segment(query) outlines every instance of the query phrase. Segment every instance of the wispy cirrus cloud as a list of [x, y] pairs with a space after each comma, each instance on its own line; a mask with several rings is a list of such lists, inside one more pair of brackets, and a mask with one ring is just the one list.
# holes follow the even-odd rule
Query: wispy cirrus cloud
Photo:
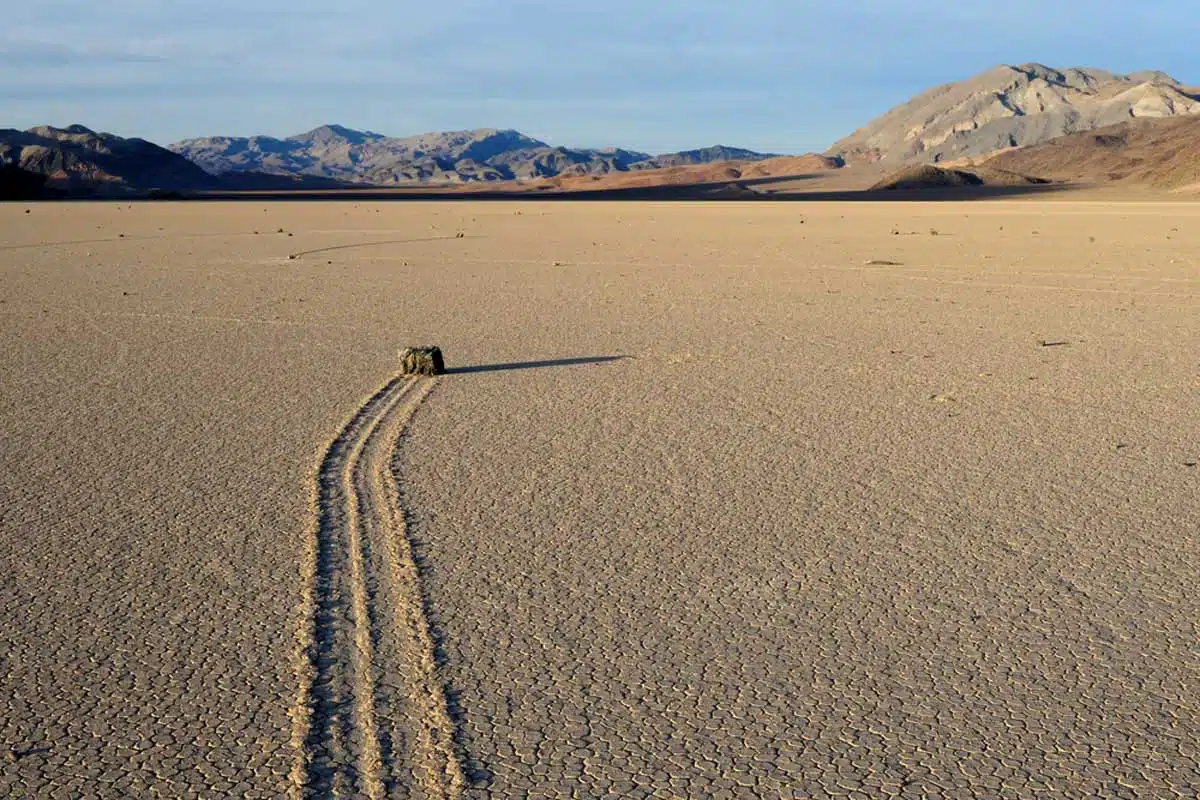
[[31, 68], [53, 66], [135, 63], [152, 63], [165, 60], [165, 54], [151, 44], [142, 42], [129, 42], [122, 44], [81, 44], [10, 35], [0, 35], [0, 63]]

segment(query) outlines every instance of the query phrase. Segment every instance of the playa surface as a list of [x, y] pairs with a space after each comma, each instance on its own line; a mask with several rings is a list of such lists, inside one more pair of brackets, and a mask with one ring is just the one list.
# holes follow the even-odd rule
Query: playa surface
[[[0, 789], [0, 795], [176, 796], [319, 794], [466, 797], [1170, 797], [1194, 790], [1200, 765], [1200, 717], [1195, 698], [1200, 534], [1200, 204], [1053, 197], [1028, 200], [910, 203], [268, 202], [0, 205]], [[432, 381], [396, 379], [398, 348], [438, 343], [453, 373]]]

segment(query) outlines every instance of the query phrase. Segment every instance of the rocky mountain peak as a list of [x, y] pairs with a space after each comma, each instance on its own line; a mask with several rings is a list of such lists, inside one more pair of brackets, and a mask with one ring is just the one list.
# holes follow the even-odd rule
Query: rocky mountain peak
[[361, 131], [334, 124], [326, 124], [305, 133], [290, 137], [288, 141], [328, 146], [333, 145], [359, 145], [385, 138], [380, 134], [367, 131]]
[[875, 160], [900, 163], [933, 162], [982, 157], [1009, 147], [1032, 145], [1070, 133], [1115, 124], [1131, 118], [1200, 114], [1200, 98], [1188, 93], [1175, 79], [1163, 72], [1142, 72], [1124, 76], [1096, 68], [1056, 68], [1033, 62], [1013, 66], [1002, 65], [968, 79], [936, 87], [891, 110], [834, 145], [827, 153], [852, 160]]

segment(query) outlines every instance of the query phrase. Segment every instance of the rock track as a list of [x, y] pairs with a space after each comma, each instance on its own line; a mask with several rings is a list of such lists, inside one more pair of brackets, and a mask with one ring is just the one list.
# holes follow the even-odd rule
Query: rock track
[[434, 380], [395, 376], [355, 413], [322, 456], [315, 481], [315, 524], [306, 559], [304, 615], [298, 638], [302, 652], [294, 738], [300, 757], [293, 777], [299, 797], [458, 797], [462, 780], [444, 688], [438, 677], [431, 632], [423, 607], [421, 580], [406, 529], [391, 459], [404, 426], [434, 385]]

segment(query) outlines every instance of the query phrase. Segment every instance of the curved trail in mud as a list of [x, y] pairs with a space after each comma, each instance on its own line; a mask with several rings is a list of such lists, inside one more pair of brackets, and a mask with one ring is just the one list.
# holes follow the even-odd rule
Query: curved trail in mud
[[392, 379], [355, 413], [320, 459], [314, 495], [316, 524], [305, 560], [305, 615], [298, 635], [303, 653], [293, 739], [300, 756], [293, 778], [299, 797], [383, 797], [458, 798], [463, 782], [445, 690], [439, 678], [431, 630], [424, 611], [423, 592], [391, 463], [403, 428], [437, 381], [400, 375]]
[[329, 246], [295, 252], [288, 255], [288, 260], [296, 260], [307, 256], [332, 252], [389, 245], [460, 240], [468, 237], [457, 235], [441, 236], [401, 239], [379, 240]]

